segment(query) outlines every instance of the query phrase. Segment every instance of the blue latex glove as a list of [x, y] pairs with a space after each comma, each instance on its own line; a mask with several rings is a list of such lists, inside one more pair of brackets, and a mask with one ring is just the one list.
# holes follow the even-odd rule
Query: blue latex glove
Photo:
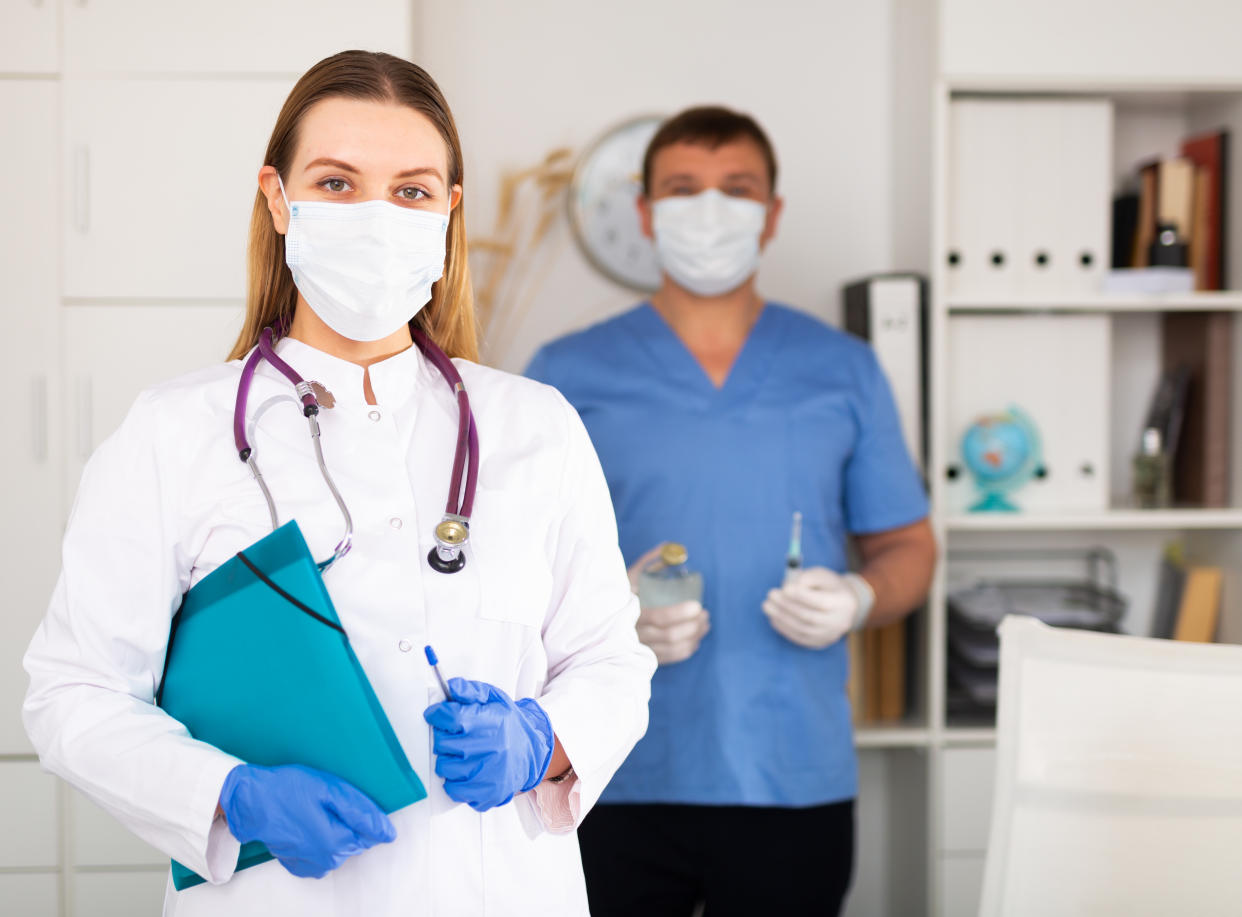
[[531, 790], [542, 780], [550, 764], [555, 740], [548, 716], [535, 700], [527, 698], [515, 702], [502, 690], [486, 683], [452, 677], [448, 683], [453, 699], [428, 706], [423, 716], [433, 729], [433, 749], [437, 757], [435, 772], [444, 779], [445, 792], [453, 800], [466, 803], [479, 812], [508, 803], [516, 793]]
[[281, 864], [294, 876], [319, 878], [341, 865], [346, 859], [378, 843], [394, 841], [397, 832], [385, 813], [368, 797], [352, 785], [332, 775], [300, 765], [268, 767], [240, 764], [227, 774], [219, 799], [231, 833], [241, 842], [261, 841]]

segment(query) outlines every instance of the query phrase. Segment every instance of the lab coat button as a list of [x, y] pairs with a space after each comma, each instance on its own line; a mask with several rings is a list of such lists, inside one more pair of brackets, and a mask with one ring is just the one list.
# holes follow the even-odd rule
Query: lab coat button
[[377, 410], [373, 410], [368, 413], [368, 418], [374, 422], [378, 422], [381, 418], [381, 413]]
[[392, 517], [389, 521], [390, 526], [394, 529], [397, 530], [401, 529], [403, 524], [402, 520], [398, 517]]
[[398, 642], [398, 647], [401, 652], [405, 653], [409, 652], [412, 648], [412, 644], [407, 640], [403, 639]]

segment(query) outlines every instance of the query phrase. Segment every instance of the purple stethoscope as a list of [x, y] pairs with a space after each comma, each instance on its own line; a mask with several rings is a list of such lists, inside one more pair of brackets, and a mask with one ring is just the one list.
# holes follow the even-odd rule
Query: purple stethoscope
[[[446, 510], [434, 533], [436, 544], [428, 554], [428, 562], [437, 572], [454, 573], [464, 568], [466, 558], [463, 550], [469, 538], [469, 524], [476, 488], [478, 468], [478, 440], [475, 422], [461, 376], [447, 356], [421, 329], [411, 328], [413, 340], [425, 357], [433, 363], [454, 392], [459, 410], [457, 442]], [[323, 572], [348, 552], [352, 546], [353, 524], [351, 515], [325, 464], [317, 418], [320, 408], [313, 383], [306, 381], [273, 350], [273, 329], [267, 326], [243, 368], [236, 397], [233, 430], [239, 457], [250, 469], [262, 492], [269, 510], [274, 531], [279, 525], [275, 504], [256, 462], [254, 450], [247, 440], [245, 430], [246, 408], [250, 385], [259, 362], [265, 359], [291, 382], [302, 402], [320, 471], [344, 518], [346, 529], [332, 556], [318, 565]]]

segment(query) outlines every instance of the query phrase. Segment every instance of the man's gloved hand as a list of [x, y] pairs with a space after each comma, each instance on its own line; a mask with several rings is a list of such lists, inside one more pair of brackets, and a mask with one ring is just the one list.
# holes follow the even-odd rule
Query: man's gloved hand
[[555, 741], [551, 723], [545, 712], [534, 699], [527, 698], [514, 702], [504, 691], [487, 683], [452, 677], [448, 682], [451, 699], [427, 707], [423, 716], [433, 729], [433, 750], [437, 757], [434, 771], [445, 780], [445, 792], [456, 801], [466, 803], [479, 812], [508, 803], [515, 794], [533, 789], [543, 778], [551, 762]]
[[299, 765], [269, 767], [241, 764], [228, 773], [219, 800], [231, 833], [241, 842], [260, 841], [289, 872], [298, 877], [320, 878], [354, 855], [376, 844], [394, 841], [397, 832], [388, 817], [371, 799], [350, 784], [330, 774]]
[[835, 643], [850, 631], [861, 629], [874, 603], [874, 593], [866, 580], [854, 573], [841, 575], [822, 567], [806, 568], [791, 584], [770, 591], [762, 607], [773, 628], [791, 642], [813, 649], [822, 649]]
[[[660, 666], [684, 661], [696, 652], [703, 638], [710, 629], [709, 613], [697, 602], [683, 602], [670, 605], [641, 608], [636, 627], [639, 640], [653, 650]], [[636, 592], [640, 571], [659, 556], [662, 545], [658, 545], [637, 560], [628, 570], [632, 591]]]

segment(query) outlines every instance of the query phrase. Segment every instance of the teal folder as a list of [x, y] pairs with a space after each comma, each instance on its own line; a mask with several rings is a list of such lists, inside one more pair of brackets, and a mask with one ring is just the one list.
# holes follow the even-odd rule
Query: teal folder
[[[217, 568], [187, 592], [174, 622], [157, 703], [197, 738], [251, 763], [261, 765], [301, 764], [337, 775], [365, 792], [388, 814], [426, 797], [425, 789], [407, 759], [339, 621], [321, 575], [296, 522], [290, 521]], [[238, 870], [273, 859], [261, 842], [242, 845]], [[173, 885], [180, 891], [205, 880], [179, 863], [172, 861]]]

